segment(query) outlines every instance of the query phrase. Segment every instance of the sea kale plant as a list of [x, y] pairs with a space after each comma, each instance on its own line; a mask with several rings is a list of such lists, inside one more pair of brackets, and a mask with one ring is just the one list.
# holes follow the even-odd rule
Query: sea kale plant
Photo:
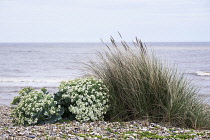
[[[20, 89], [19, 96], [15, 96], [11, 104], [14, 105], [18, 105], [22, 97], [25, 97], [23, 96], [27, 95], [32, 91], [34, 91], [34, 89], [30, 87], [26, 87], [28, 88], [23, 88], [21, 91]], [[43, 90], [45, 90], [44, 88]]]
[[14, 108], [11, 114], [14, 123], [18, 125], [31, 125], [40, 124], [53, 123], [61, 119], [61, 115], [63, 112], [60, 106], [57, 106], [57, 102], [56, 102], [51, 94], [48, 94], [47, 90], [45, 89], [41, 89], [43, 90], [39, 92], [31, 88], [25, 88], [19, 92], [20, 96], [16, 97], [13, 102], [13, 104], [15, 104], [18, 106]]
[[67, 117], [72, 120], [76, 119], [77, 120], [82, 122], [91, 121], [102, 120], [109, 107], [108, 103], [109, 101], [108, 88], [103, 84], [102, 80], [100, 80], [89, 77], [90, 78], [85, 78], [66, 81], [61, 82], [61, 84], [59, 88], [59, 92], [54, 95], [55, 100], [63, 107], [65, 111], [63, 117]]

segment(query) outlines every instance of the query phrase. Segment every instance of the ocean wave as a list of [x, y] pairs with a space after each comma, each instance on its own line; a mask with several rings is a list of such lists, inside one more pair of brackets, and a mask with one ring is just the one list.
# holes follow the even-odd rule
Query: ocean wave
[[210, 76], [210, 72], [198, 71], [195, 73], [200, 76]]
[[0, 78], [0, 82], [25, 82], [40, 83], [55, 83], [60, 82], [66, 80], [64, 79], [21, 79], [7, 78]]

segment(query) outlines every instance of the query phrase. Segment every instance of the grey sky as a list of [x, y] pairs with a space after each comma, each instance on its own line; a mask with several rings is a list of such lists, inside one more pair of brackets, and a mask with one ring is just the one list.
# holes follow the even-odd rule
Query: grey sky
[[210, 41], [210, 0], [0, 0], [0, 42], [98, 42], [101, 38], [106, 41], [112, 35], [118, 38], [117, 32], [120, 32], [125, 40], [129, 41], [133, 40], [136, 36], [144, 41]]

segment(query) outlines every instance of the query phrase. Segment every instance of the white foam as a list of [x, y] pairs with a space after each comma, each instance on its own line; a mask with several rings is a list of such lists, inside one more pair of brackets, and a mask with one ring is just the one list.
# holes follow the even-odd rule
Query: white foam
[[0, 78], [0, 82], [25, 82], [40, 83], [55, 83], [60, 82], [65, 80], [63, 79], [22, 79], [8, 78]]
[[200, 76], [210, 76], [210, 72], [197, 71], [196, 74]]

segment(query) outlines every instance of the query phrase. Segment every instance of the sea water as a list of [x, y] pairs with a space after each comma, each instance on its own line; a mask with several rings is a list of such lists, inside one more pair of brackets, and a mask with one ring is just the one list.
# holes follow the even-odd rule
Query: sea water
[[[96, 53], [97, 52], [107, 48], [103, 43], [0, 43], [0, 104], [9, 105], [14, 97], [18, 95], [19, 90], [25, 87], [32, 87], [38, 90], [44, 87], [47, 88], [50, 93], [54, 93], [58, 91], [58, 87], [61, 81], [77, 78], [84, 76], [88, 73], [85, 68], [85, 64], [91, 60], [98, 61]], [[192, 84], [194, 84], [200, 88], [199, 95], [201, 97], [208, 103], [210, 99], [210, 43], [200, 42], [195, 43], [163, 42], [157, 43], [146, 43], [148, 50], [154, 51], [161, 60], [168, 63], [177, 65], [178, 69], [183, 72], [184, 72], [188, 79], [192, 79]]]

